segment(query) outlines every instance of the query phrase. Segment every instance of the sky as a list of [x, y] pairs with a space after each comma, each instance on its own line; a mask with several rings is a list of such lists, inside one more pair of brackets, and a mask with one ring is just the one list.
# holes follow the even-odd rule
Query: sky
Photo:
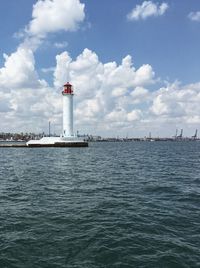
[[75, 93], [74, 100], [74, 128], [83, 134], [101, 135], [105, 137], [116, 136], [141, 137], [146, 136], [151, 132], [152, 136], [158, 137], [173, 136], [176, 130], [184, 129], [184, 136], [192, 136], [200, 124], [200, 3], [196, 0], [141, 1], [137, 0], [60, 0], [1, 0], [0, 9], [0, 132], [48, 132], [48, 122], [51, 121], [52, 131], [58, 134], [62, 132], [62, 85], [68, 80], [73, 84]]

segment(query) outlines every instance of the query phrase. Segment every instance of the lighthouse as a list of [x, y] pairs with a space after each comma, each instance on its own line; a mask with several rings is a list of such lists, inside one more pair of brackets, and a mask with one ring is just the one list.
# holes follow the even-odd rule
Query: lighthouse
[[26, 146], [31, 147], [86, 147], [88, 146], [88, 142], [83, 139], [82, 137], [78, 137], [74, 135], [73, 128], [73, 95], [74, 95], [72, 86], [68, 81], [63, 87], [62, 95], [63, 97], [63, 133], [58, 137], [59, 136], [44, 137], [39, 140], [31, 140], [26, 143]]
[[73, 129], [73, 93], [73, 89], [72, 85], [68, 82], [63, 86], [62, 96], [63, 94], [63, 137], [70, 137], [74, 136]]

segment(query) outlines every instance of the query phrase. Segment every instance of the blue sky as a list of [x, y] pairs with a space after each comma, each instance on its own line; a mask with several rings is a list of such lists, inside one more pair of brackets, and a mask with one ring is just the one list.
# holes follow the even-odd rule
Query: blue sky
[[[170, 7], [166, 14], [159, 18], [150, 18], [144, 21], [131, 22], [127, 20], [126, 15], [132, 8], [144, 1], [125, 0], [121, 1], [111, 0], [92, 0], [81, 1], [85, 3], [86, 19], [80, 31], [71, 33], [65, 33], [61, 32], [48, 37], [50, 40], [68, 41], [68, 50], [74, 58], [86, 47], [96, 52], [104, 63], [105, 62], [114, 60], [120, 62], [121, 58], [129, 54], [133, 56], [135, 62], [138, 66], [144, 63], [150, 63], [154, 69], [163, 79], [168, 78], [172, 80], [178, 79], [186, 83], [198, 81], [200, 73], [199, 63], [200, 53], [200, 30], [199, 23], [190, 21], [187, 16], [192, 11], [200, 10], [200, 4], [197, 0], [167, 1]], [[7, 1], [1, 0], [0, 19], [1, 26], [0, 36], [1, 42], [0, 53], [10, 53], [15, 50], [18, 42], [12, 35], [24, 27], [31, 18], [32, 5], [38, 1], [29, 0]], [[54, 64], [55, 56], [57, 51], [50, 46], [41, 49], [36, 53], [37, 63], [38, 67], [46, 67]], [[164, 1], [156, 1], [158, 4]]]
[[[132, 108], [129, 102], [126, 107], [121, 105], [119, 99], [112, 100], [113, 112], [105, 107], [95, 107], [105, 112], [102, 125], [97, 131], [105, 135], [111, 135], [116, 132], [112, 128], [118, 127], [108, 118], [116, 118], [113, 113], [123, 112], [130, 115], [127, 124], [123, 127], [122, 121], [118, 122], [121, 130], [120, 135], [129, 132], [139, 136], [148, 132], [149, 125], [143, 125], [147, 120], [151, 126], [151, 120], [155, 121], [154, 116], [165, 118], [154, 127], [159, 135], [172, 134], [166, 128], [173, 132], [175, 127], [183, 127], [188, 128], [188, 132], [198, 126], [199, 110], [195, 110], [195, 114], [191, 114], [191, 107], [186, 112], [183, 108], [185, 104], [177, 97], [181, 90], [191, 90], [191, 84], [199, 85], [200, 77], [200, 65], [199, 61], [200, 55], [200, 15], [196, 12], [200, 11], [200, 2], [195, 0], [187, 0], [177, 1], [173, 0], [159, 1], [110, 0], [49, 0], [56, 3], [70, 2], [73, 10], [65, 9], [70, 14], [74, 12], [73, 3], [84, 4], [84, 10], [80, 11], [84, 17], [78, 19], [74, 15], [77, 26], [75, 30], [66, 29], [64, 25], [59, 29], [47, 30], [42, 38], [38, 37], [38, 32], [34, 34], [29, 26], [33, 20], [32, 15], [34, 7], [39, 1], [31, 0], [6, 1], [2, 0], [0, 4], [0, 21], [1, 25], [0, 36], [1, 41], [0, 50], [0, 68], [4, 68], [6, 63], [3, 57], [4, 52], [9, 58], [23, 44], [25, 39], [30, 39], [33, 35], [35, 39], [40, 40], [40, 44], [33, 48], [29, 47], [33, 55], [32, 64], [38, 80], [44, 80], [47, 86], [54, 92], [56, 81], [55, 69], [59, 67], [55, 56], [62, 55], [62, 60], [68, 62], [64, 51], [71, 57], [72, 65], [71, 71], [73, 75], [73, 66], [79, 63], [75, 58], [81, 55], [86, 48], [97, 56], [99, 65], [111, 62], [116, 62], [117, 66], [121, 65], [122, 59], [128, 55], [132, 57], [133, 65], [136, 71], [145, 64], [151, 66], [152, 74], [143, 82], [128, 84], [123, 96], [116, 92], [117, 84], [110, 89], [113, 93], [105, 100], [97, 101], [103, 103], [110, 103], [113, 96], [117, 94], [120, 99], [125, 98], [138, 87], [145, 88], [148, 92], [145, 103], [132, 100]], [[144, 18], [128, 19], [127, 15], [131, 13], [137, 6], [141, 7], [146, 4], [159, 8], [164, 3], [167, 7], [161, 15], [152, 14]], [[8, 97], [8, 108], [6, 116], [13, 122], [14, 114], [17, 104], [13, 106], [13, 101]], [[93, 127], [89, 118], [89, 127], [78, 118], [78, 126], [86, 131], [92, 131]], [[22, 115], [21, 123], [10, 129], [8, 125], [3, 123], [5, 130], [16, 130], [26, 123]], [[81, 78], [87, 72], [74, 76], [74, 82], [80, 87]], [[178, 117], [175, 107], [175, 103], [169, 104], [169, 99], [175, 98], [180, 109]], [[137, 123], [130, 119], [134, 112], [142, 115]], [[38, 131], [42, 130], [44, 122], [30, 124]], [[92, 107], [100, 93], [96, 93], [91, 99]], [[79, 99], [77, 103], [77, 107], [84, 105], [85, 100]], [[59, 128], [59, 111], [54, 124]], [[188, 15], [192, 12], [198, 16], [194, 20]], [[53, 114], [45, 116], [41, 110], [41, 117], [53, 117]], [[6, 87], [3, 83], [1, 91], [6, 92]], [[193, 120], [186, 119], [186, 115], [197, 119]], [[111, 124], [110, 128], [105, 129], [104, 124]], [[17, 32], [23, 34], [21, 38], [17, 37]], [[7, 94], [10, 94], [11, 89], [8, 85]], [[92, 119], [101, 120], [93, 114]], [[145, 116], [151, 112], [152, 118]], [[27, 87], [24, 82], [21, 88]], [[161, 92], [164, 86], [166, 93]], [[134, 131], [130, 128], [135, 124]], [[77, 118], [80, 112], [76, 110]], [[191, 91], [184, 93], [191, 95]], [[41, 1], [47, 4], [48, 0]], [[120, 88], [125, 86], [119, 83]], [[177, 92], [176, 97], [171, 96]], [[166, 95], [169, 90], [171, 95]], [[90, 107], [88, 113], [92, 113]], [[33, 114], [33, 120], [37, 116]], [[149, 97], [150, 92], [154, 95]], [[131, 95], [136, 96], [136, 92]], [[24, 32], [25, 27], [28, 31]], [[199, 96], [196, 89], [195, 93]], [[40, 92], [44, 91], [43, 87]]]

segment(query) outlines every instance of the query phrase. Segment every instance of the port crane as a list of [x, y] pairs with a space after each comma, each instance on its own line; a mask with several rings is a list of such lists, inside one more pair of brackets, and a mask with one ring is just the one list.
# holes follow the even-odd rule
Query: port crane
[[174, 136], [171, 136], [176, 139], [177, 138], [178, 130], [177, 128], [176, 131], [176, 132]]
[[192, 137], [192, 139], [195, 139], [193, 140], [197, 139], [197, 136], [198, 130], [196, 129], [195, 133]]
[[183, 129], [181, 129], [181, 131], [180, 135], [177, 135], [176, 133], [176, 138], [178, 139], [182, 139], [183, 137]]

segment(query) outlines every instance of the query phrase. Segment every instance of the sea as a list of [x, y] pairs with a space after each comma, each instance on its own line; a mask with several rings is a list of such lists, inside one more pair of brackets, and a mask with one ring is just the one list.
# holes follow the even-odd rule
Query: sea
[[0, 148], [0, 268], [129, 268], [139, 267], [158, 268], [200, 267], [200, 142], [196, 141], [174, 142], [99, 142], [89, 143], [89, 148]]

